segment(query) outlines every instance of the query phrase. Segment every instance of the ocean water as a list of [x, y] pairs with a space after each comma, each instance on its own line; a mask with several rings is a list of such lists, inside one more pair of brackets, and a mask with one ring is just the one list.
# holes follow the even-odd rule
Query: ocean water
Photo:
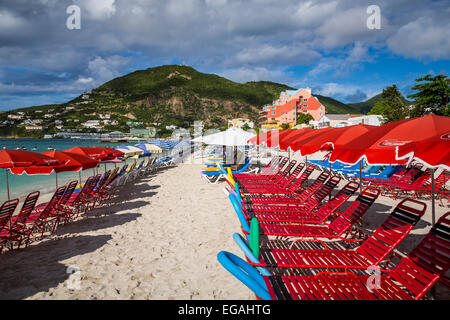
[[[41, 194], [54, 192], [56, 189], [56, 185], [61, 186], [73, 180], [79, 180], [79, 172], [66, 172], [58, 173], [57, 177], [53, 172], [51, 175], [14, 175], [9, 172], [8, 175], [10, 195], [11, 199], [16, 198], [23, 199], [28, 193], [39, 190]], [[136, 143], [102, 143], [97, 140], [63, 139], [0, 139], [0, 148], [13, 149], [25, 147], [27, 151], [38, 152], [45, 152], [52, 148], [61, 151], [78, 146], [85, 146], [89, 147], [96, 146], [114, 147], [122, 144], [129, 145], [133, 145]], [[0, 204], [7, 199], [6, 170], [0, 168]], [[96, 169], [100, 175], [110, 169], [114, 169], [115, 164], [102, 164]], [[83, 183], [88, 177], [94, 174], [94, 169], [90, 169], [80, 172]], [[135, 161], [134, 159], [127, 159], [126, 162], [131, 163]], [[158, 157], [166, 155], [165, 153], [154, 155]], [[143, 159], [137, 159], [138, 163]], [[124, 165], [119, 163], [117, 166]]]

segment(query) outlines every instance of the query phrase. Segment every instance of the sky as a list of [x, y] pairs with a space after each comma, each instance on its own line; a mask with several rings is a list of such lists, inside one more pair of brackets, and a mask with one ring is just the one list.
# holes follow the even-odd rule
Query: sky
[[[383, 88], [395, 84], [405, 94], [411, 94], [416, 79], [427, 74], [448, 74], [450, 67], [450, 1], [398, 0], [316, 1], [265, 0], [0, 0], [0, 111], [30, 106], [65, 102], [114, 78], [136, 70], [168, 64], [187, 64], [201, 72], [217, 74], [237, 82], [257, 81], [262, 80], [283, 83], [295, 88], [311, 87], [313, 94], [326, 95], [347, 103], [364, 101], [381, 92]], [[70, 6], [79, 8], [79, 20], [74, 16]], [[373, 11], [373, 5], [380, 9]]]

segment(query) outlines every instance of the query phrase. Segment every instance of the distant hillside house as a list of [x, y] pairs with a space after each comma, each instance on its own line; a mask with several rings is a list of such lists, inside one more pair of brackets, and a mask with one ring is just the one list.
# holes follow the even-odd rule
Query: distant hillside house
[[156, 137], [156, 128], [152, 127], [147, 127], [149, 128], [141, 128], [143, 129], [137, 128], [130, 128], [130, 135], [136, 137], [148, 139], [148, 138], [152, 138]]
[[29, 125], [25, 126], [25, 129], [28, 130], [42, 130], [43, 128], [42, 126], [32, 125]]
[[89, 120], [81, 124], [86, 128], [96, 129], [100, 129], [104, 127], [100, 125], [100, 121], [98, 120]]
[[15, 114], [9, 114], [8, 117], [8, 119], [19, 120], [23, 119], [23, 115]]
[[279, 98], [271, 104], [263, 106], [263, 110], [260, 113], [260, 118], [259, 118], [261, 125], [267, 127], [268, 124], [275, 124], [279, 126], [282, 124], [289, 124], [291, 127], [295, 125], [299, 114], [310, 114], [316, 122], [326, 113], [325, 106], [321, 104], [319, 100], [311, 94], [311, 88], [304, 88], [306, 89], [292, 90], [287, 90], [281, 93]]
[[238, 128], [242, 128], [246, 123], [250, 128], [254, 128], [254, 124], [251, 120], [242, 118], [238, 118], [234, 119], [228, 120], [228, 128], [234, 127]]

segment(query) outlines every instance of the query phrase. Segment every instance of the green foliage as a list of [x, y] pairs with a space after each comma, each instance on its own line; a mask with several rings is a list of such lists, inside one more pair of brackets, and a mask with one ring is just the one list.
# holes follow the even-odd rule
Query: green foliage
[[296, 124], [299, 124], [310, 123], [308, 122], [315, 119], [309, 114], [302, 114], [304, 113], [297, 115], [297, 119]]
[[246, 131], [250, 129], [250, 126], [246, 123], [240, 128], [245, 131]]
[[[416, 100], [416, 105], [411, 111], [411, 116], [416, 117], [422, 116], [430, 112], [436, 114], [449, 116], [450, 114], [449, 98], [450, 86], [450, 80], [444, 75], [439, 75], [432, 77], [429, 73], [426, 76], [416, 79], [417, 84], [411, 89], [419, 91], [413, 94], [407, 96]], [[420, 82], [426, 82], [424, 83], [418, 83]]]
[[382, 100], [376, 102], [374, 106], [368, 114], [373, 115], [379, 115], [383, 116], [383, 122], [386, 123], [401, 120], [406, 118], [409, 114], [409, 109], [402, 99], [402, 95], [395, 84], [384, 89], [381, 95]]
[[282, 130], [285, 130], [290, 128], [289, 124], [284, 123], [282, 124], [281, 125]]

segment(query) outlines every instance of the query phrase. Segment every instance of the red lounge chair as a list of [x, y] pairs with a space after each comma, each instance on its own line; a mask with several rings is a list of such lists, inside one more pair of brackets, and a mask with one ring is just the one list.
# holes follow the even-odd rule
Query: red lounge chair
[[257, 180], [245, 181], [240, 182], [243, 187], [250, 186], [252, 186], [262, 184], [272, 184], [277, 183], [281, 181], [285, 178], [289, 176], [292, 170], [298, 162], [296, 160], [292, 160], [283, 170], [281, 170], [276, 174], [272, 176], [267, 177], [266, 179], [262, 178]]
[[333, 176], [316, 192], [305, 202], [303, 201], [292, 201], [297, 199], [295, 198], [285, 198], [288, 200], [284, 203], [280, 204], [274, 204], [270, 203], [266, 204], [248, 204], [243, 207], [244, 211], [247, 211], [251, 213], [262, 213], [273, 212], [271, 213], [286, 212], [292, 213], [299, 212], [313, 212], [320, 204], [326, 197], [330, 195], [332, 191], [337, 185], [341, 181], [341, 177], [337, 176]]
[[[63, 206], [67, 204], [70, 200], [78, 184], [78, 180], [74, 180], [69, 183], [60, 201], [56, 204], [55, 209], [51, 214], [52, 216], [56, 218], [56, 222], [54, 226], [54, 230], [59, 225], [62, 220], [64, 220], [64, 224], [66, 224], [70, 219], [70, 214], [67, 212], [63, 210]], [[59, 209], [61, 208], [62, 210]]]
[[450, 264], [450, 225], [449, 212], [442, 217], [432, 228], [423, 240], [406, 257], [402, 258], [399, 264], [392, 270], [382, 270], [386, 273], [379, 276], [378, 286], [372, 284], [371, 275], [358, 275], [350, 273], [344, 274], [320, 273], [314, 276], [295, 276], [265, 277], [266, 283], [272, 298], [305, 299], [328, 299], [389, 300], [420, 300], [432, 286], [448, 271]]
[[82, 211], [85, 212], [88, 210], [88, 206], [90, 202], [89, 196], [87, 194], [93, 190], [97, 184], [100, 178], [100, 174], [96, 176], [92, 176], [88, 178], [81, 189], [78, 193], [74, 193], [69, 200], [63, 204], [59, 205], [57, 209], [60, 214], [67, 214], [70, 218], [74, 218], [78, 216]]
[[26, 198], [18, 215], [11, 218], [9, 227], [3, 229], [0, 233], [0, 242], [2, 246], [6, 246], [10, 245], [10, 249], [12, 250], [14, 246], [14, 243], [17, 243], [17, 248], [20, 248], [21, 244], [25, 241], [25, 247], [27, 247], [32, 230], [26, 226], [26, 222], [29, 216], [32, 212], [35, 206], [41, 192], [37, 191], [29, 194]]
[[383, 223], [380, 227], [355, 250], [329, 250], [326, 248], [323, 250], [279, 249], [260, 248], [260, 264], [250, 263], [255, 266], [279, 268], [313, 268], [326, 269], [330, 268], [345, 269], [366, 269], [372, 265], [378, 265], [390, 255], [394, 249], [409, 233], [414, 227], [426, 211], [426, 204], [415, 200], [405, 199], [398, 204], [391, 214]]
[[[40, 206], [34, 209], [32, 213], [28, 217], [26, 222], [26, 226], [32, 230], [32, 234], [33, 240], [36, 239], [35, 232], [38, 231], [40, 232], [40, 239], [42, 240], [46, 231], [54, 230], [56, 221], [55, 217], [52, 215], [55, 210], [57, 205], [62, 198], [68, 186], [62, 186], [57, 189], [53, 195], [50, 201], [46, 203], [44, 207]], [[51, 228], [48, 227], [51, 225]]]
[[[243, 199], [243, 203], [256, 204], [262, 204], [273, 203], [271, 204], [305, 201], [325, 183], [329, 176], [329, 172], [322, 172], [312, 185], [306, 188], [305, 189], [302, 185], [308, 178], [314, 169], [313, 170], [313, 166], [308, 166], [305, 170], [300, 177], [295, 180], [287, 189], [282, 192], [276, 192], [272, 195], [259, 196], [253, 195], [246, 195]], [[288, 200], [288, 198], [294, 199], [296, 200]]]
[[[3, 232], [4, 229], [8, 230], [11, 226], [10, 224], [11, 218], [19, 202], [19, 199], [12, 199], [14, 200], [9, 200], [4, 202], [0, 208], [0, 232]], [[0, 252], [1, 254], [3, 248], [3, 244], [1, 241], [0, 243]]]
[[[360, 241], [360, 239], [349, 239], [347, 236], [349, 235], [353, 225], [363, 216], [378, 197], [381, 191], [368, 186], [355, 200], [347, 209], [340, 213], [338, 217], [329, 224], [325, 225], [304, 225], [302, 221], [301, 224], [296, 224], [292, 223], [288, 224], [274, 223], [260, 223], [260, 232], [265, 235], [270, 236], [297, 237], [304, 238], [314, 238], [339, 239], [345, 241]], [[345, 232], [347, 234], [343, 236]]]
[[264, 183], [258, 183], [250, 185], [246, 184], [245, 189], [247, 193], [271, 193], [275, 191], [285, 191], [294, 180], [298, 177], [305, 167], [305, 163], [300, 163], [288, 176], [282, 177], [276, 181]]
[[284, 166], [287, 163], [288, 159], [287, 157], [279, 156], [277, 156], [272, 159], [266, 167], [262, 169], [260, 173], [235, 173], [234, 176], [237, 180], [242, 180], [240, 181], [249, 180], [257, 180], [262, 178], [266, 179], [269, 175], [270, 176], [277, 174]]
[[350, 198], [359, 187], [359, 184], [350, 181], [346, 186], [337, 193], [333, 199], [325, 203], [315, 212], [307, 212], [309, 211], [301, 212], [290, 211], [268, 212], [256, 212], [252, 215], [248, 213], [248, 222], [251, 218], [256, 217], [261, 222], [296, 223], [319, 224], [323, 223], [335, 214], [336, 210]]
[[347, 272], [322, 272], [315, 275], [295, 276], [282, 276], [262, 275], [253, 267], [237, 256], [223, 251], [218, 254], [218, 260], [226, 269], [240, 280], [256, 294], [259, 299], [298, 300], [420, 300], [435, 283], [444, 277], [450, 266], [450, 211], [436, 223], [422, 241], [392, 270], [381, 270], [384, 274], [378, 275], [358, 275]]

